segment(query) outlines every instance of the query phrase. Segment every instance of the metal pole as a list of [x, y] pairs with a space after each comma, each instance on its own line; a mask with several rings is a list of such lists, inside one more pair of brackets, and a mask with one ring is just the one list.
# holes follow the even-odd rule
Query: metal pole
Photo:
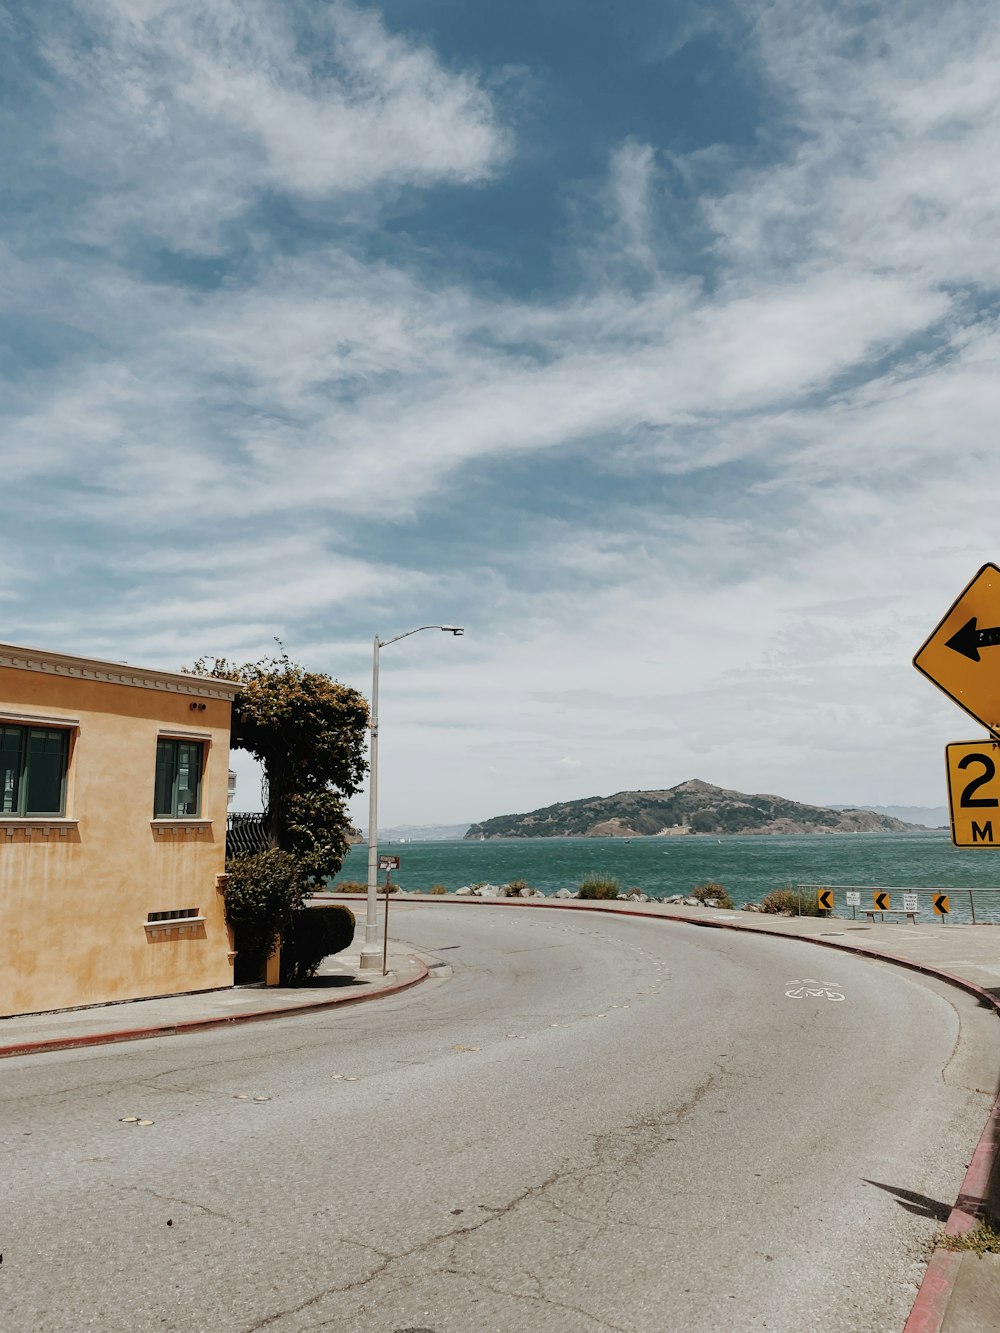
[[365, 941], [359, 960], [362, 969], [376, 967], [378, 963], [377, 930], [377, 872], [378, 860], [377, 813], [378, 714], [378, 684], [380, 640], [375, 634], [373, 649], [373, 670], [369, 725], [370, 736], [369, 753], [369, 807], [367, 888]]
[[378, 853], [377, 830], [378, 701], [379, 656], [380, 648], [425, 630], [436, 629], [459, 636], [465, 633], [462, 627], [450, 625], [424, 625], [382, 641], [376, 633], [374, 637], [372, 691], [370, 706], [368, 866], [365, 941], [359, 960], [361, 968], [377, 967], [379, 960], [376, 919], [378, 886], [377, 881]]
[[389, 910], [390, 878], [391, 873], [388, 868], [386, 872], [385, 893], [385, 909], [383, 939], [383, 967], [382, 976], [387, 975], [388, 916]]
[[974, 897], [972, 889], [970, 887], [969, 892], [970, 909], [972, 918], [972, 923], [976, 925], [976, 920], [974, 902]]

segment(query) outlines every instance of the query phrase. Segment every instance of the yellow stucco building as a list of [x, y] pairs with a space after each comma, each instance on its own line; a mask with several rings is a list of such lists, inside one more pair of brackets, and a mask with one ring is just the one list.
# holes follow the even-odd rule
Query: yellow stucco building
[[231, 705], [237, 686], [226, 681], [0, 644], [0, 1016], [231, 986], [233, 979], [233, 948], [218, 880], [224, 874]]

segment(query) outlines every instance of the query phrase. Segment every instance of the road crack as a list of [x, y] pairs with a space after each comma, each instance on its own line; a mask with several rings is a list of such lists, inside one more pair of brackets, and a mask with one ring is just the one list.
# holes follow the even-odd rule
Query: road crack
[[117, 1185], [111, 1187], [123, 1192], [129, 1192], [148, 1195], [160, 1201], [174, 1203], [186, 1207], [198, 1210], [210, 1216], [226, 1221], [232, 1225], [238, 1225], [237, 1221], [231, 1215], [218, 1211], [196, 1201], [160, 1193], [148, 1187], [128, 1185]]

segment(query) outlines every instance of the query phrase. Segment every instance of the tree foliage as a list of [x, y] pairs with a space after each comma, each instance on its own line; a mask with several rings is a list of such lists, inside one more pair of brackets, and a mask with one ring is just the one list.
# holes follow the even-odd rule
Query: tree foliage
[[315, 976], [321, 962], [327, 957], [346, 949], [353, 941], [355, 930], [355, 916], [347, 906], [337, 904], [317, 907], [305, 907], [292, 913], [290, 921], [281, 939], [281, 983], [285, 985], [299, 985]]
[[249, 752], [262, 763], [267, 783], [266, 821], [270, 845], [295, 855], [304, 880], [315, 888], [338, 872], [348, 848], [351, 825], [343, 798], [358, 791], [368, 767], [364, 755], [369, 706], [361, 694], [321, 673], [307, 671], [282, 654], [278, 657], [238, 666], [223, 659], [197, 662], [192, 670], [236, 682], [241, 686], [233, 702], [231, 746]]
[[237, 933], [237, 947], [248, 959], [263, 961], [274, 953], [280, 937], [290, 924], [295, 913], [302, 909], [307, 890], [297, 860], [291, 853], [272, 848], [266, 851], [233, 858], [228, 864], [224, 892], [227, 919]]

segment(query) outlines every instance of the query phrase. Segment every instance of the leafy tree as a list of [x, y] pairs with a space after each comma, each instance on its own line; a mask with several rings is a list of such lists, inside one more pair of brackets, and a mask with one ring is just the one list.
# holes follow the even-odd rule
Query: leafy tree
[[361, 694], [321, 673], [307, 671], [282, 652], [281, 656], [239, 666], [224, 659], [196, 662], [193, 671], [237, 682], [241, 687], [233, 702], [231, 746], [251, 753], [263, 766], [267, 787], [266, 824], [270, 846], [294, 855], [305, 885], [316, 888], [339, 871], [350, 842], [351, 825], [343, 798], [357, 792], [368, 768], [364, 755], [369, 706]]
[[280, 938], [290, 926], [296, 914], [302, 910], [306, 889], [299, 865], [291, 853], [272, 848], [266, 851], [234, 857], [228, 864], [224, 894], [227, 918], [236, 933], [238, 953], [238, 980], [257, 979], [265, 961], [276, 951]]

